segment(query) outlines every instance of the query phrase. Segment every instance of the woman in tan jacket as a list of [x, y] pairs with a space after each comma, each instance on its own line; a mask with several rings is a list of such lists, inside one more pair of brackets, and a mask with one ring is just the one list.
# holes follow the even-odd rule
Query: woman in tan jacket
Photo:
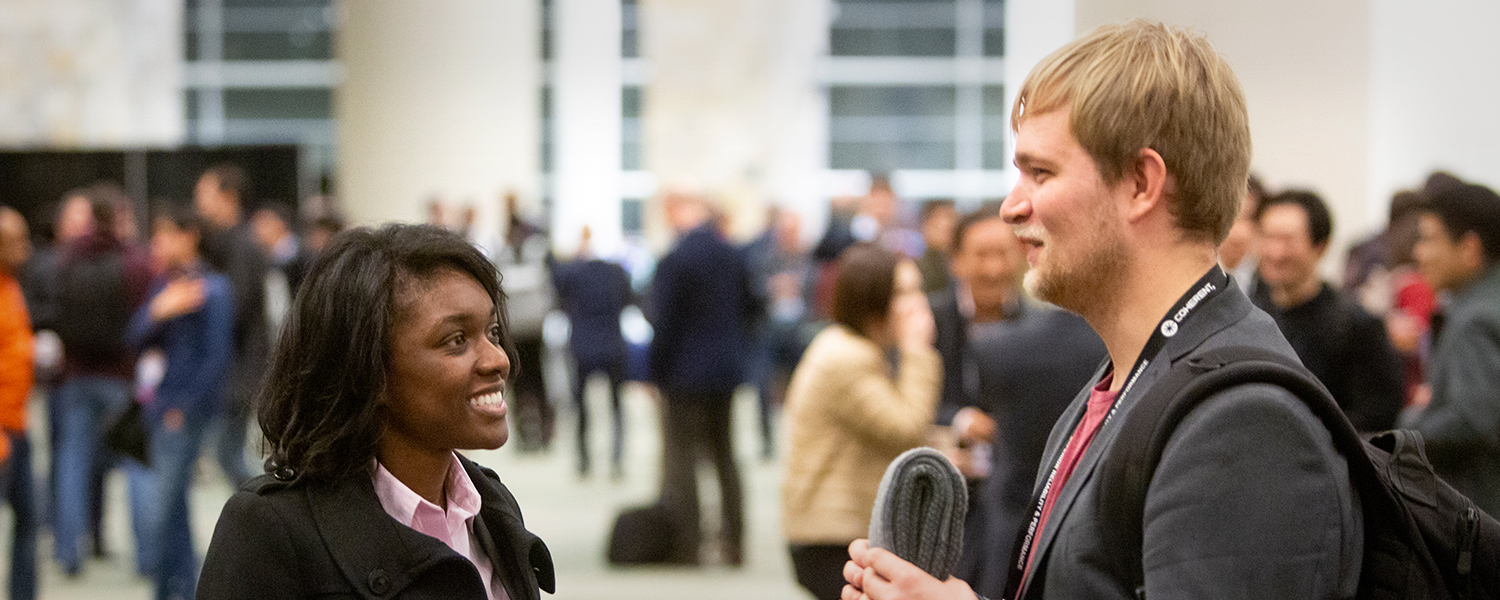
[[833, 296], [834, 323], [813, 340], [792, 376], [785, 408], [791, 448], [782, 491], [784, 532], [799, 583], [821, 600], [839, 598], [844, 582], [842, 574], [848, 543], [866, 536], [877, 490], [886, 467], [899, 453], [922, 444], [933, 421], [941, 385], [941, 362], [933, 346], [934, 320], [920, 288], [921, 277], [914, 262], [874, 245], [858, 244], [840, 255]]

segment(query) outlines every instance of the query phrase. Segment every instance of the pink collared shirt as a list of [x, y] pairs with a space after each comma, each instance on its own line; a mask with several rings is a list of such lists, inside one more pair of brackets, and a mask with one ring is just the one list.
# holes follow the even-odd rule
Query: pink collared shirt
[[448, 471], [446, 490], [447, 510], [427, 501], [396, 478], [377, 460], [373, 479], [375, 491], [384, 511], [397, 521], [421, 533], [438, 539], [474, 564], [486, 589], [489, 600], [508, 600], [508, 596], [500, 581], [495, 579], [491, 562], [476, 537], [472, 535], [473, 519], [480, 509], [481, 501], [477, 488], [454, 455]]

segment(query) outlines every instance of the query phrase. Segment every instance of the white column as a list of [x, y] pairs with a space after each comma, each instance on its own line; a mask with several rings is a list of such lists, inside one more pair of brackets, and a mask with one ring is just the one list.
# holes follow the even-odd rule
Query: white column
[[[826, 161], [827, 100], [817, 81], [818, 60], [827, 54], [829, 3], [812, 0], [641, 0], [641, 55], [651, 61], [653, 74], [643, 97], [643, 164], [655, 174], [663, 190], [677, 189], [702, 194], [717, 200], [736, 236], [747, 237], [761, 228], [766, 202], [777, 202], [811, 214], [823, 210], [814, 204], [820, 197], [819, 170]], [[647, 221], [648, 235], [658, 247], [670, 240], [658, 217]]]
[[423, 221], [426, 199], [437, 195], [455, 209], [471, 202], [478, 208], [478, 225], [487, 233], [498, 234], [502, 217], [500, 199], [507, 190], [519, 192], [523, 207], [536, 206], [540, 149], [540, 18], [537, 0], [495, 2], [488, 0], [340, 0], [341, 21], [336, 51], [345, 75], [335, 95], [339, 188], [342, 202], [356, 222], [371, 224], [390, 220]]
[[[1006, 0], [1005, 5], [1005, 104], [1004, 117], [1008, 129], [1014, 103], [1021, 86], [1032, 69], [1047, 55], [1075, 38], [1075, 0]], [[1012, 132], [1006, 145], [1007, 155], [1014, 156], [1014, 134]]]
[[552, 110], [554, 137], [552, 231], [555, 248], [567, 254], [575, 248], [583, 226], [590, 226], [595, 252], [608, 255], [621, 242], [622, 128], [621, 84], [622, 78], [621, 34], [622, 20], [620, 0], [555, 0], [552, 5]]

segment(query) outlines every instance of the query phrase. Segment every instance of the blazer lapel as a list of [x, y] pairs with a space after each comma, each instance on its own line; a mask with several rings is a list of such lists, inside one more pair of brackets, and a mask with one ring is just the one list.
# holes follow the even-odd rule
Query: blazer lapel
[[[1199, 313], [1186, 321], [1178, 332], [1152, 360], [1120, 405], [1115, 416], [1099, 430], [1080, 459], [1076, 468], [1058, 492], [1058, 498], [1040, 532], [1033, 562], [1035, 569], [1018, 592], [1018, 597], [1024, 598], [1032, 585], [1045, 572], [1045, 560], [1050, 548], [1075, 501], [1112, 445], [1124, 416], [1138, 399], [1167, 372], [1172, 364], [1198, 347], [1208, 338], [1242, 319], [1253, 308], [1246, 296], [1235, 286], [1231, 285], [1202, 306]], [[1066, 430], [1055, 428], [1038, 479], [1038, 485], [1045, 485], [1045, 479], [1063, 451], [1085, 408], [1090, 388], [1085, 388], [1059, 422], [1071, 424]], [[1108, 364], [1091, 379], [1090, 387], [1099, 380]]]

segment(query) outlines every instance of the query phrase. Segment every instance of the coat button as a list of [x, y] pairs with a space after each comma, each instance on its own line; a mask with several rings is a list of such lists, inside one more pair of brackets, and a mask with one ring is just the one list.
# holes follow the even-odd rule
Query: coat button
[[281, 467], [272, 474], [275, 479], [285, 482], [295, 479], [296, 475], [296, 471], [289, 467]]
[[375, 595], [383, 595], [389, 591], [390, 583], [386, 573], [382, 570], [377, 569], [370, 573], [368, 579], [368, 583], [371, 590]]

